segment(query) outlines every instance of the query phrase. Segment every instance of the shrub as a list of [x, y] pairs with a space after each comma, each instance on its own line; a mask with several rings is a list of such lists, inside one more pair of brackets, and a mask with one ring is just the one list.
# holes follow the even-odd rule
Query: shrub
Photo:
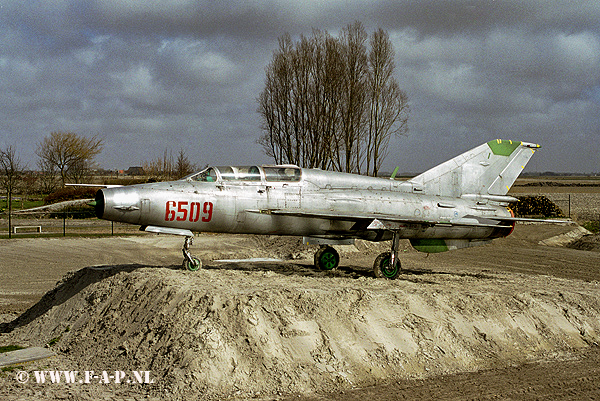
[[64, 187], [48, 195], [44, 200], [44, 202], [46, 205], [60, 202], [79, 199], [83, 199], [94, 198], [98, 188], [90, 187]]
[[545, 196], [518, 196], [519, 201], [512, 203], [510, 207], [517, 217], [530, 216], [555, 217], [565, 217], [561, 209], [553, 202]]
[[90, 206], [82, 206], [75, 209], [71, 208], [67, 208], [62, 211], [50, 213], [49, 218], [60, 218], [79, 219], [83, 219], [96, 217], [96, 214], [94, 208]]

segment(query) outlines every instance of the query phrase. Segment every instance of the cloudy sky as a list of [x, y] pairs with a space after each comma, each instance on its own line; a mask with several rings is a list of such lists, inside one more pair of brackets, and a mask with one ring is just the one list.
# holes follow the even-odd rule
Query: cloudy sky
[[408, 136], [392, 140], [384, 170], [399, 164], [401, 171], [420, 172], [483, 142], [500, 137], [539, 143], [544, 147], [531, 161], [527, 171], [600, 172], [600, 2], [593, 0], [375, 0], [367, 1], [251, 0], [247, 1], [159, 0], [0, 0], [0, 147], [14, 145], [23, 162], [34, 168], [36, 143], [53, 131], [67, 131], [104, 137], [105, 147], [97, 160], [103, 168], [123, 169], [162, 155], [165, 149], [184, 150], [197, 165], [270, 163], [256, 142], [261, 133], [256, 99], [263, 87], [266, 67], [281, 35], [288, 32], [295, 38], [316, 28], [335, 34], [350, 22], [361, 21], [369, 33], [379, 27], [388, 31], [396, 50], [396, 78], [409, 97], [411, 109]]

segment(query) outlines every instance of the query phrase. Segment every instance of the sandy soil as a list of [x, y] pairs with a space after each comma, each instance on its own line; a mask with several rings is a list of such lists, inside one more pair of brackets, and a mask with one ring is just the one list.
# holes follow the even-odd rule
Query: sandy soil
[[[39, 370], [151, 371], [156, 383], [146, 385], [17, 383], [14, 370], [0, 373], [0, 397], [4, 399], [110, 399], [114, 397], [136, 399], [247, 398], [270, 399], [498, 399], [579, 399], [599, 397], [600, 325], [600, 252], [539, 245], [540, 241], [574, 230], [572, 226], [522, 225], [508, 238], [494, 241], [492, 245], [427, 256], [413, 251], [405, 242], [402, 257], [404, 272], [398, 281], [375, 280], [370, 267], [376, 254], [387, 249], [387, 244], [358, 243], [358, 247], [340, 247], [343, 266], [332, 272], [315, 271], [310, 264], [314, 248], [302, 246], [296, 238], [208, 235], [197, 237], [192, 251], [204, 259], [206, 268], [196, 273], [179, 270], [181, 239], [165, 236], [151, 236], [93, 239], [45, 239], [1, 241], [0, 253], [0, 344], [42, 345], [51, 343], [58, 356], [17, 367], [28, 372]], [[215, 262], [221, 258], [280, 257], [283, 262]]]

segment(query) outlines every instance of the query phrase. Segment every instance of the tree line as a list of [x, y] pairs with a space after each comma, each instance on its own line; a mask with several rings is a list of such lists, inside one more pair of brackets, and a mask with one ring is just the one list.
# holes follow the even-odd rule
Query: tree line
[[[71, 132], [52, 132], [38, 143], [35, 153], [38, 157], [37, 163], [38, 171], [27, 171], [28, 167], [22, 163], [14, 146], [10, 145], [0, 149], [0, 190], [6, 197], [6, 208], [8, 213], [9, 233], [10, 237], [11, 218], [14, 194], [21, 194], [21, 205], [27, 197], [51, 194], [64, 187], [67, 182], [74, 183], [90, 183], [94, 182], [95, 157], [103, 150], [104, 140], [97, 135], [89, 137]], [[188, 160], [183, 148], [174, 160], [171, 152], [165, 151], [163, 158], [159, 157], [143, 162], [146, 171], [144, 179], [152, 181], [178, 179], [195, 172], [196, 166]], [[0, 203], [0, 212], [4, 210]]]
[[[33, 171], [21, 162], [14, 146], [7, 146], [0, 149], [0, 192], [6, 195], [6, 206], [10, 215], [12, 204], [13, 194], [17, 193], [21, 195], [21, 201], [30, 195], [48, 195], [59, 189], [64, 187], [66, 183], [94, 183], [95, 157], [102, 151], [104, 144], [103, 139], [96, 135], [89, 137], [70, 132], [53, 132], [38, 143], [35, 153], [38, 157], [37, 164], [37, 171]], [[163, 158], [159, 157], [143, 162], [145, 180], [155, 181], [179, 179], [196, 171], [196, 167], [189, 159], [182, 148], [174, 159], [172, 152], [165, 150]]]
[[359, 21], [344, 28], [338, 38], [315, 29], [310, 37], [301, 36], [295, 44], [288, 33], [279, 39], [279, 47], [274, 53], [272, 60], [266, 68], [265, 88], [258, 97], [263, 133], [259, 140], [267, 155], [271, 156], [277, 164], [291, 163], [304, 167], [377, 175], [387, 152], [389, 141], [394, 136], [406, 133], [409, 109], [407, 96], [400, 88], [393, 74], [395, 68], [393, 47], [386, 31], [379, 29], [369, 36]]

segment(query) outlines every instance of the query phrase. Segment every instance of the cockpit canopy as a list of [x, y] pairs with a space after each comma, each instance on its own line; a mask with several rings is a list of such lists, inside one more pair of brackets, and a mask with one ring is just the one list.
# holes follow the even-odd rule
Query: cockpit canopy
[[252, 182], [295, 182], [300, 181], [301, 177], [302, 171], [299, 167], [292, 165], [278, 165], [274, 166], [221, 166], [209, 167], [199, 172], [186, 177], [184, 179], [193, 181], [202, 182], [231, 181]]

